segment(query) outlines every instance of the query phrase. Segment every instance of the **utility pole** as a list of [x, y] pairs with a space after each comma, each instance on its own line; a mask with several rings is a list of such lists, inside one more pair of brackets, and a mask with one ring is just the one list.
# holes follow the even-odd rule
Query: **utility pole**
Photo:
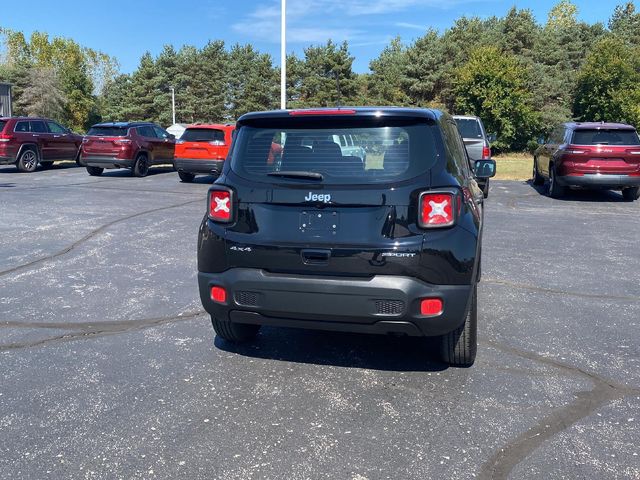
[[281, 109], [286, 109], [286, 0], [281, 0], [281, 103]]
[[175, 104], [175, 88], [172, 86], [168, 88], [170, 88], [172, 95], [172, 124], [175, 125], [176, 123]]

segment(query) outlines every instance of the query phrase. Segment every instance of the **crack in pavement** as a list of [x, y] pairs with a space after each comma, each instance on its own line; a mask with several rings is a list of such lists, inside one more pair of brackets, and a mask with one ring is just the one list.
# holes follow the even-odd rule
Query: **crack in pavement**
[[491, 340], [482, 340], [481, 342], [506, 353], [547, 365], [561, 370], [570, 375], [585, 377], [593, 383], [593, 388], [588, 391], [582, 391], [575, 394], [575, 400], [563, 407], [554, 410], [531, 428], [521, 433], [492, 455], [483, 465], [478, 476], [482, 480], [498, 480], [507, 479], [514, 468], [548, 440], [567, 429], [579, 421], [587, 417], [597, 409], [613, 401], [632, 395], [640, 395], [640, 389], [618, 383], [582, 369], [532, 352], [522, 350]]
[[482, 283], [505, 286], [522, 289], [543, 293], [572, 296], [583, 298], [607, 300], [615, 300], [629, 302], [640, 302], [640, 297], [615, 295], [582, 293], [544, 287], [540, 287], [533, 285], [491, 278], [483, 278]]
[[199, 199], [182, 203], [148, 210], [125, 216], [107, 223], [92, 231], [70, 245], [54, 253], [34, 260], [11, 268], [0, 272], [0, 276], [3, 276], [32, 267], [38, 264], [50, 261], [64, 255], [90, 239], [96, 236], [108, 228], [116, 224], [144, 215], [160, 211], [176, 208], [203, 201]]
[[[200, 316], [206, 313], [203, 309], [197, 311], [187, 312], [173, 316], [123, 321], [87, 322], [77, 323], [79, 328], [75, 328], [75, 324], [67, 322], [63, 323], [51, 323], [48, 327], [44, 327], [42, 322], [36, 322], [37, 328], [62, 328], [72, 330], [76, 330], [69, 333], [28, 342], [19, 342], [2, 345], [0, 345], [0, 353], [4, 352], [36, 347], [57, 343], [82, 339], [88, 339], [140, 330], [169, 323], [190, 320]], [[3, 322], [2, 327], [10, 327], [20, 322]], [[25, 323], [21, 324], [24, 328], [29, 328], [34, 324]]]

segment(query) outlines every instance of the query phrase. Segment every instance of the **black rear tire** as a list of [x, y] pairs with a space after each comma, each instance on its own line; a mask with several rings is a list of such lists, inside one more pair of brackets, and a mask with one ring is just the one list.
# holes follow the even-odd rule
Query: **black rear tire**
[[195, 179], [195, 175], [192, 173], [187, 172], [179, 171], [178, 174], [181, 181], [185, 183], [191, 183]]
[[555, 166], [551, 165], [549, 169], [549, 180], [548, 193], [551, 198], [557, 199], [562, 197], [565, 193], [565, 187], [558, 184], [556, 174]]
[[217, 336], [227, 341], [235, 343], [243, 343], [254, 339], [260, 329], [259, 325], [233, 323], [226, 321], [221, 321], [213, 317], [211, 317], [213, 327]]
[[32, 148], [25, 148], [21, 153], [16, 163], [17, 169], [21, 172], [25, 173], [29, 173], [33, 172], [37, 169], [38, 161], [38, 154], [36, 150]]
[[640, 187], [637, 186], [635, 187], [624, 188], [622, 191], [622, 194], [625, 201], [633, 201], [637, 200], [640, 196]]
[[86, 169], [89, 175], [94, 176], [101, 176], [104, 170], [102, 167], [88, 166], [86, 166]]
[[538, 158], [534, 157], [533, 164], [533, 168], [532, 181], [533, 185], [539, 186], [544, 184], [544, 178], [539, 172], [537, 166], [537, 159]]
[[141, 154], [136, 157], [135, 163], [132, 170], [133, 175], [137, 177], [143, 177], [147, 176], [149, 169], [149, 163], [148, 158], [145, 154]]
[[441, 357], [443, 361], [451, 366], [460, 367], [469, 367], [473, 365], [475, 361], [477, 349], [477, 285], [474, 284], [470, 306], [464, 324], [459, 327], [455, 330], [441, 337]]

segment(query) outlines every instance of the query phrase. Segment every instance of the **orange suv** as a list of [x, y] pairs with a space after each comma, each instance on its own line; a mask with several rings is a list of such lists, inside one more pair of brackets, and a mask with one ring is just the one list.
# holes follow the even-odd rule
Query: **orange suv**
[[195, 124], [187, 127], [180, 139], [176, 141], [174, 165], [182, 182], [192, 182], [197, 174], [203, 174], [219, 176], [228, 153], [232, 142], [232, 134], [236, 125], [220, 124]]

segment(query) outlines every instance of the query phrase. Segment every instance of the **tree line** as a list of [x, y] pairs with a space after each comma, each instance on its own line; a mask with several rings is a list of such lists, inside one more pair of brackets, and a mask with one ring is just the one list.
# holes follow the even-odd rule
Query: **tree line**
[[[395, 37], [369, 65], [369, 73], [357, 74], [352, 69], [354, 59], [347, 42], [308, 46], [301, 56], [289, 55], [287, 63], [287, 101], [290, 108], [348, 105], [385, 105], [439, 107], [454, 113], [479, 115], [488, 131], [497, 133], [496, 150], [521, 150], [532, 147], [536, 138], [547, 134], [555, 125], [566, 120], [623, 121], [640, 127], [640, 16], [632, 1], [616, 6], [607, 22], [591, 24], [578, 20], [578, 8], [568, 0], [562, 0], [551, 9], [544, 24], [538, 23], [530, 10], [513, 8], [503, 17], [461, 17], [443, 33], [430, 29], [408, 45]], [[247, 112], [279, 107], [279, 69], [270, 57], [249, 44], [228, 46], [221, 40], [211, 41], [203, 47], [185, 46], [177, 50], [169, 44], [155, 57], [145, 52], [133, 74], [120, 74], [115, 58], [80, 46], [70, 39], [50, 38], [45, 34], [35, 33], [27, 40], [22, 33], [3, 29], [4, 53], [0, 60], [0, 79], [15, 84], [15, 114], [46, 114], [81, 131], [97, 120], [151, 120], [166, 126], [171, 123], [171, 88], [175, 89], [177, 120], [184, 123], [212, 121], [231, 122]]]

